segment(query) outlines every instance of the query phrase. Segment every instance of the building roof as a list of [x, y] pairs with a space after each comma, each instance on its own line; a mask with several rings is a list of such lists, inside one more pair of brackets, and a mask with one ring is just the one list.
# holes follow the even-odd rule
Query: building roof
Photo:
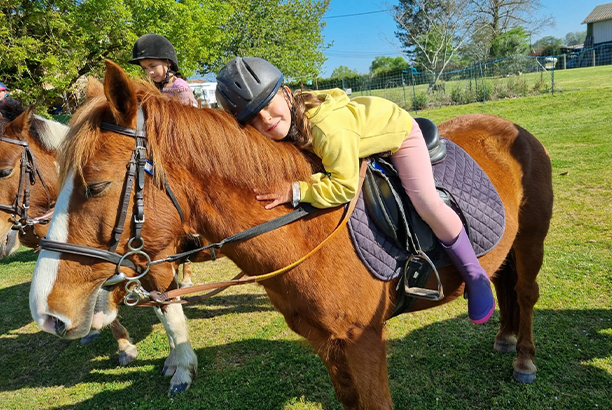
[[591, 23], [605, 20], [612, 19], [612, 3], [609, 3], [597, 6], [596, 6], [594, 10], [588, 15], [582, 23], [583, 24]]

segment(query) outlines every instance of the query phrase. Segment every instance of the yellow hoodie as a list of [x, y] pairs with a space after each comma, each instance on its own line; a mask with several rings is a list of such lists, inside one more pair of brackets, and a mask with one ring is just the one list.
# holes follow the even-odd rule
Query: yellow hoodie
[[350, 100], [345, 92], [339, 89], [311, 92], [324, 102], [320, 106], [309, 110], [306, 114], [310, 119], [312, 127], [312, 151], [322, 159], [322, 163], [327, 173], [319, 173], [312, 175], [309, 182], [300, 181], [301, 197], [300, 202], [307, 202], [318, 208], [325, 208], [340, 205], [348, 202], [355, 196], [359, 179], [359, 159], [375, 154], [388, 152], [393, 153], [398, 150], [411, 131], [412, 121], [410, 114], [392, 102], [379, 97], [358, 97]]

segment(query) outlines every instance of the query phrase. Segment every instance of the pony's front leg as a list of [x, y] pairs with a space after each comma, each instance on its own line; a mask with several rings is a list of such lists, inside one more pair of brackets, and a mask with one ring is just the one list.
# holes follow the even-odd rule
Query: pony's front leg
[[190, 344], [186, 319], [181, 304], [171, 304], [161, 308], [157, 307], [154, 308], [156, 314], [164, 326], [168, 336], [171, 351], [164, 364], [163, 375], [172, 375], [169, 391], [169, 394], [179, 393], [188, 389], [196, 375], [197, 371], [197, 357]]
[[118, 344], [119, 352], [119, 364], [123, 366], [131, 362], [136, 358], [138, 354], [137, 347], [131, 343], [128, 332], [121, 324], [116, 318], [110, 325], [110, 328], [113, 335]]
[[192, 275], [192, 271], [191, 262], [188, 260], [183, 263], [183, 272], [182, 279], [179, 285], [180, 288], [192, 287], [193, 285], [192, 278], [191, 280]]

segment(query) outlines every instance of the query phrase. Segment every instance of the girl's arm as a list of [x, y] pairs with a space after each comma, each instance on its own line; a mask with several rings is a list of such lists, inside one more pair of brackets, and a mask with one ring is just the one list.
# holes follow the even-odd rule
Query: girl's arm
[[322, 160], [326, 173], [319, 173], [312, 175], [309, 182], [300, 181], [301, 198], [299, 202], [307, 202], [318, 208], [326, 208], [341, 205], [350, 201], [355, 196], [359, 180], [359, 146], [360, 136], [355, 132], [345, 129], [338, 129], [334, 133], [321, 137], [313, 147], [314, 151]]

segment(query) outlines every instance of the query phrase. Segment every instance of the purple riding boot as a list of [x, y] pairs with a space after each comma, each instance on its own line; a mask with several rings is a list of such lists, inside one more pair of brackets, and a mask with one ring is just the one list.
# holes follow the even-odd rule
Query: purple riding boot
[[454, 265], [458, 270], [465, 284], [468, 302], [468, 311], [469, 317], [474, 323], [479, 324], [485, 323], [490, 318], [494, 311], [495, 307], [495, 301], [492, 293], [491, 284], [488, 275], [481, 266], [476, 256], [467, 234], [463, 227], [458, 237], [452, 245], [448, 246], [440, 241]]

